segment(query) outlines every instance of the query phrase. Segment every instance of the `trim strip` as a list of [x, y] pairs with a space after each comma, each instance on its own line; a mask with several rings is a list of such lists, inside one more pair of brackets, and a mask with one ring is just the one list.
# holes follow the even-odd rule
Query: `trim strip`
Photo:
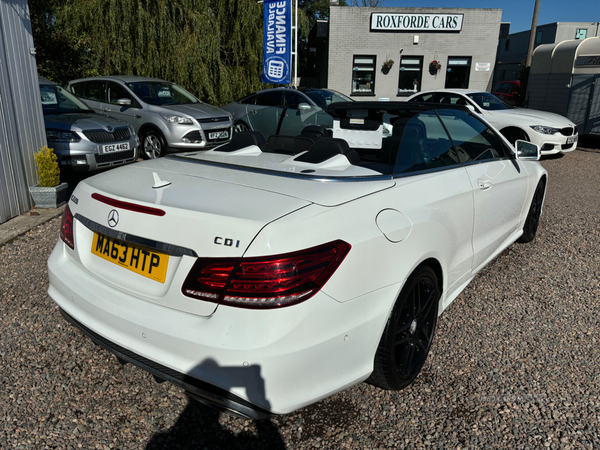
[[166, 214], [163, 210], [127, 202], [114, 199], [97, 193], [93, 193], [91, 197], [96, 200], [114, 207], [129, 210], [135, 212], [157, 216], [163, 216]]
[[197, 258], [198, 254], [194, 250], [179, 246], [156, 241], [125, 233], [106, 227], [90, 220], [78, 213], [73, 217], [91, 230], [119, 240], [124, 241], [143, 246], [174, 256], [189, 256]]
[[284, 172], [272, 169], [251, 167], [213, 161], [192, 159], [188, 157], [195, 154], [185, 153], [187, 154], [171, 154], [164, 157], [168, 159], [179, 159], [189, 163], [205, 165], [237, 170], [248, 172], [263, 174], [274, 175], [286, 178], [304, 179], [304, 180], [324, 182], [354, 182], [392, 180], [392, 175], [373, 175], [363, 176], [329, 177], [321, 175], [314, 175], [303, 173]]

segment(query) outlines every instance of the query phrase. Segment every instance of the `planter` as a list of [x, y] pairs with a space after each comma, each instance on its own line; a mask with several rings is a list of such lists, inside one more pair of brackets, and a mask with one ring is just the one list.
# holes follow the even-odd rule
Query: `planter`
[[64, 182], [55, 187], [43, 187], [37, 184], [28, 188], [37, 208], [57, 208], [63, 205], [67, 202], [67, 192], [68, 184]]

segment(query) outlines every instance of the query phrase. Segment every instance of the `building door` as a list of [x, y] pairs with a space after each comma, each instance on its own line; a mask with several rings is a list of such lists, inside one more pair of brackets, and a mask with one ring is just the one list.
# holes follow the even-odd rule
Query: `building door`
[[446, 73], [445, 88], [469, 88], [469, 83], [471, 67], [471, 57], [449, 57]]
[[573, 75], [571, 82], [570, 96], [568, 106], [567, 117], [577, 125], [579, 134], [600, 134], [600, 75], [588, 74], [583, 75]]

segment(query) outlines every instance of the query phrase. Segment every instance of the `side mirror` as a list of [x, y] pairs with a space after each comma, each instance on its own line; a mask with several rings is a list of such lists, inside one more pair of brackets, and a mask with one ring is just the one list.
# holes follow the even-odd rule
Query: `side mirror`
[[468, 103], [466, 105], [468, 109], [472, 112], [477, 113], [475, 114], [480, 114], [480, 113], [472, 104]]
[[516, 140], [515, 146], [517, 154], [517, 158], [520, 160], [526, 160], [539, 161], [541, 156], [540, 147], [533, 143], [521, 140]]
[[301, 111], [309, 111], [311, 110], [311, 106], [307, 103], [299, 103], [298, 105], [298, 109]]
[[131, 103], [131, 99], [125, 98], [121, 98], [117, 100], [117, 105], [122, 106], [131, 106], [132, 102]]

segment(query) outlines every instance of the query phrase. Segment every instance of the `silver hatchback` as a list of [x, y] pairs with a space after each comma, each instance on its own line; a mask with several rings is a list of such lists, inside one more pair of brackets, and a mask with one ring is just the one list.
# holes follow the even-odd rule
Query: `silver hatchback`
[[228, 141], [231, 137], [232, 118], [229, 113], [221, 109], [203, 102], [176, 84], [159, 79], [133, 76], [107, 76], [101, 77], [80, 79], [69, 82], [68, 89], [87, 103], [93, 110], [128, 121], [140, 136], [142, 157], [151, 159], [163, 156], [168, 152], [208, 149]]

